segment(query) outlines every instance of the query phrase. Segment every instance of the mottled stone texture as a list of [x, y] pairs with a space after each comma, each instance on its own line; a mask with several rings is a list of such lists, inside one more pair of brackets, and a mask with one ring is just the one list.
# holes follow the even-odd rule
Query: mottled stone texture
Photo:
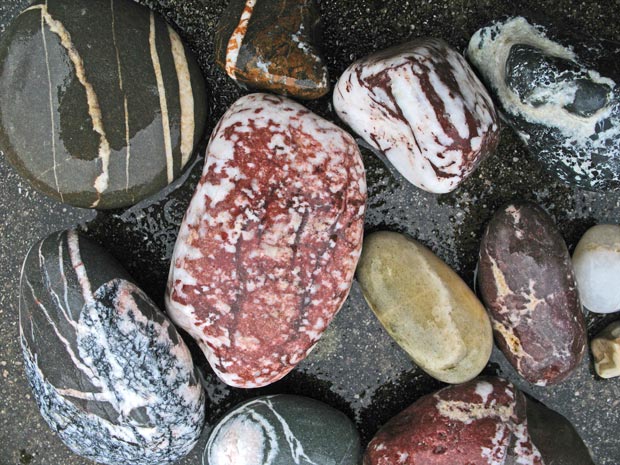
[[479, 292], [490, 314], [497, 343], [510, 362], [525, 379], [532, 383], [543, 385], [558, 383], [568, 377], [582, 359], [586, 348], [586, 329], [570, 257], [562, 236], [552, 220], [540, 207], [530, 204], [512, 204], [496, 212], [482, 237], [478, 275]]
[[503, 465], [507, 464], [532, 465], [545, 465], [537, 448], [532, 442], [527, 427], [525, 396], [508, 382], [498, 378], [481, 378], [461, 385], [445, 388], [431, 395], [424, 396], [388, 422], [375, 436], [370, 443], [364, 458], [364, 465], [453, 465], [457, 464], [478, 465]]
[[591, 345], [592, 353], [594, 357], [594, 363], [596, 372], [600, 377], [609, 378], [620, 376], [620, 321], [615, 321], [609, 325], [599, 334], [592, 340]]
[[203, 456], [203, 465], [359, 465], [362, 457], [359, 436], [352, 422], [342, 413], [321, 402], [306, 397], [286, 395], [276, 395], [256, 398], [238, 406], [221, 419], [212, 431]]
[[129, 0], [50, 0], [37, 2], [19, 15], [1, 37], [0, 53], [0, 147], [14, 168], [37, 189], [57, 200], [79, 207], [105, 209], [131, 205], [161, 190], [181, 173], [202, 135], [207, 117], [205, 86], [199, 67], [176, 33], [160, 16]]
[[204, 422], [205, 404], [204, 392], [196, 377], [190, 353], [172, 324], [146, 295], [132, 281], [118, 263], [97, 246], [73, 231], [55, 233], [34, 246], [25, 259], [21, 280], [20, 331], [26, 373], [43, 418], [73, 452], [96, 462], [112, 465], [127, 463], [139, 465], [157, 465], [173, 463], [188, 453], [198, 439]]
[[618, 43], [590, 38], [570, 36], [561, 30], [563, 25], [558, 24], [548, 29], [540, 25], [530, 23], [523, 17], [512, 17], [495, 23], [476, 32], [470, 42], [467, 53], [470, 60], [480, 73], [502, 110], [508, 123], [515, 129], [534, 157], [552, 173], [563, 181], [586, 189], [603, 190], [620, 188], [620, 86], [620, 49]]
[[236, 101], [220, 121], [211, 138], [202, 175], [180, 229], [172, 258], [168, 283], [167, 307], [172, 319], [198, 341], [214, 371], [229, 385], [248, 388], [266, 385], [283, 377], [306, 357], [347, 297], [361, 249], [366, 196], [365, 172], [357, 145], [346, 132], [287, 98], [264, 94], [251, 94]]
[[438, 39], [421, 39], [384, 50], [355, 62], [341, 76], [334, 91], [333, 103], [338, 116], [392, 164], [406, 179], [417, 187], [433, 193], [445, 193], [453, 191], [496, 147], [499, 137], [499, 122], [491, 98], [463, 57], [445, 42]]
[[476, 377], [486, 365], [491, 353], [493, 341], [491, 325], [483, 305], [460, 277], [439, 258], [421, 244], [401, 234], [392, 232], [376, 232], [366, 237], [357, 272], [357, 277], [367, 302], [389, 334], [423, 370], [439, 380], [450, 383], [462, 383]]
[[216, 62], [233, 79], [242, 86], [258, 90], [264, 90], [304, 99], [314, 99], [325, 95], [329, 90], [329, 82], [328, 71], [319, 49], [321, 43], [319, 11], [315, 0], [231, 0], [219, 23], [215, 36], [216, 52]]

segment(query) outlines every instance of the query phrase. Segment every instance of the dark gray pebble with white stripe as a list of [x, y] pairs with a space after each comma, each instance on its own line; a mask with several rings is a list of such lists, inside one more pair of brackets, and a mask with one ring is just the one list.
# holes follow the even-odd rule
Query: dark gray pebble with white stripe
[[154, 12], [129, 0], [49, 0], [37, 2], [22, 12], [2, 36], [0, 50], [0, 148], [17, 171], [39, 190], [61, 201], [78, 207], [106, 209], [128, 206], [156, 193], [178, 177], [189, 160], [206, 124], [206, 89], [199, 67], [173, 28]]
[[31, 248], [25, 260], [21, 280], [20, 313], [20, 335], [27, 377], [43, 418], [73, 452], [102, 464], [162, 465], [172, 463], [189, 453], [200, 435], [205, 417], [205, 395], [197, 377], [189, 350], [171, 323], [143, 291], [139, 289], [115, 260], [99, 247], [74, 231], [54, 233]]

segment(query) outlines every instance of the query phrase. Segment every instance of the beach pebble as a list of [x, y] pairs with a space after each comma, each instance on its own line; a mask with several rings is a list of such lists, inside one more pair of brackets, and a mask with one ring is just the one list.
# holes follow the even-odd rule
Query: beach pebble
[[489, 319], [483, 306], [474, 294], [458, 275], [427, 248], [402, 234], [391, 232], [376, 232], [366, 237], [357, 273], [357, 277], [366, 301], [386, 330], [417, 364], [431, 376], [448, 383], [461, 383], [476, 377], [486, 365], [492, 351], [492, 332]]
[[534, 157], [553, 174], [563, 181], [590, 190], [620, 189], [620, 50], [615, 42], [569, 36], [564, 31], [531, 23], [523, 17], [512, 17], [492, 24], [477, 31], [471, 39], [466, 56], [478, 71], [497, 102], [507, 121], [519, 135]]
[[173, 28], [158, 15], [130, 0], [48, 0], [36, 2], [21, 13], [1, 36], [0, 45], [0, 148], [14, 168], [37, 189], [59, 201], [79, 207], [105, 209], [129, 206], [161, 190], [181, 174], [203, 134], [207, 115], [205, 84], [198, 65]]
[[616, 321], [608, 326], [598, 335], [591, 341], [591, 348], [594, 358], [594, 364], [596, 372], [601, 378], [610, 378], [620, 376], [620, 321]]
[[478, 289], [490, 315], [497, 344], [512, 365], [527, 381], [541, 386], [557, 383], [567, 378], [582, 360], [586, 349], [586, 328], [570, 256], [564, 241], [554, 221], [540, 207], [530, 204], [512, 204], [496, 212], [487, 227], [482, 239], [478, 272]]
[[600, 313], [611, 313], [620, 310], [620, 265], [620, 226], [616, 225], [601, 224], [590, 228], [581, 238], [573, 254], [573, 264], [582, 303], [589, 311]]
[[199, 436], [205, 419], [205, 396], [196, 374], [189, 350], [172, 324], [113, 258], [99, 247], [73, 230], [53, 234], [33, 247], [26, 257], [21, 278], [20, 313], [19, 319], [21, 344], [25, 361], [26, 374], [42, 416], [51, 428], [74, 453], [103, 464], [161, 465], [174, 463], [191, 451]]
[[346, 132], [287, 98], [265, 94], [251, 94], [236, 101], [221, 119], [211, 138], [202, 175], [181, 226], [172, 257], [166, 301], [171, 318], [197, 340], [215, 373], [228, 385], [245, 388], [260, 387], [278, 381], [308, 355], [348, 296], [361, 249], [366, 197], [365, 173], [358, 146]]
[[231, 0], [221, 18], [215, 36], [216, 62], [225, 72], [241, 86], [257, 90], [262, 90], [304, 99], [316, 99], [326, 94], [330, 89], [328, 71], [320, 51], [321, 35], [319, 10], [316, 0]]
[[334, 90], [333, 103], [338, 116], [385, 158], [410, 182], [417, 187], [432, 193], [447, 193], [456, 189], [496, 147], [499, 137], [499, 121], [491, 98], [464, 58], [442, 39], [419, 39], [373, 54], [352, 64], [339, 79]]

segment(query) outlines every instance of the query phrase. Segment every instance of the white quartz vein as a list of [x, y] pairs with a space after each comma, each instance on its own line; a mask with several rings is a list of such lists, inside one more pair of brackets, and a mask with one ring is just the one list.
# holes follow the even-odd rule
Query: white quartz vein
[[252, 15], [256, 0], [246, 0], [245, 6], [240, 19], [239, 23], [232, 34], [227, 45], [226, 58], [226, 64], [225, 68], [228, 75], [235, 80], [236, 76], [236, 66], [240, 49], [244, 38], [247, 31], [248, 25]]

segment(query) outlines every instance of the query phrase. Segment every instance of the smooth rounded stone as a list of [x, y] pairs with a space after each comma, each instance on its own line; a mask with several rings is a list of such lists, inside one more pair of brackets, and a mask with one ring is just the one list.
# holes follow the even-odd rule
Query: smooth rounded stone
[[506, 120], [519, 135], [534, 157], [553, 174], [563, 181], [590, 190], [620, 189], [620, 50], [614, 42], [569, 36], [563, 31], [532, 24], [522, 17], [512, 17], [495, 23], [476, 32], [470, 41], [467, 53], [468, 58], [479, 72], [502, 111]]
[[205, 85], [200, 69], [178, 35], [160, 16], [130, 0], [49, 0], [37, 2], [22, 12], [2, 35], [0, 43], [0, 141], [0, 147], [14, 168], [38, 190], [62, 202], [79, 207], [105, 209], [128, 206], [156, 193], [179, 176], [201, 138], [206, 122], [206, 104]]
[[529, 382], [543, 386], [557, 383], [567, 378], [582, 360], [586, 349], [586, 327], [570, 257], [564, 241], [554, 222], [540, 207], [530, 204], [512, 204], [496, 212], [487, 227], [482, 239], [478, 272], [478, 284], [479, 292], [490, 315], [497, 344], [514, 368]]
[[304, 99], [316, 99], [326, 94], [330, 89], [328, 71], [319, 48], [321, 41], [321, 32], [319, 11], [316, 0], [231, 0], [219, 23], [215, 36], [216, 62], [224, 71], [242, 87], [272, 92]]
[[458, 464], [477, 465], [542, 465], [556, 462], [543, 462], [539, 451], [530, 438], [526, 416], [526, 401], [524, 395], [508, 382], [498, 378], [480, 378], [464, 384], [448, 387], [419, 399], [412, 405], [385, 424], [368, 445], [364, 459], [364, 465], [454, 465]]
[[438, 39], [421, 39], [387, 49], [357, 61], [347, 68], [336, 84], [333, 99], [334, 107], [339, 117], [345, 122], [412, 184], [431, 193], [447, 193], [457, 188], [495, 148], [499, 139], [499, 121], [491, 98], [464, 58], [445, 42]]
[[527, 425], [531, 440], [538, 449], [545, 465], [595, 465], [587, 447], [571, 423], [564, 417], [558, 413], [549, 409], [539, 402], [526, 396], [526, 403]]
[[601, 378], [610, 378], [620, 376], [620, 321], [616, 321], [608, 326], [598, 335], [591, 341], [591, 348], [594, 358], [594, 364], [596, 372]]
[[276, 395], [256, 398], [238, 406], [225, 416], [213, 429], [203, 454], [203, 465], [291, 465], [295, 464], [342, 465], [357, 465], [361, 463], [362, 453], [359, 436], [352, 422], [342, 413], [321, 402], [305, 397], [286, 395]]
[[424, 371], [443, 382], [452, 383], [462, 383], [477, 376], [489, 360], [492, 348], [492, 329], [484, 307], [460, 277], [440, 259], [424, 246], [401, 234], [390, 232], [377, 232], [366, 237], [357, 272], [357, 277], [366, 300], [379, 320], [390, 335]]
[[27, 377], [43, 418], [74, 453], [103, 464], [163, 465], [175, 462], [191, 450], [201, 433], [205, 415], [205, 396], [194, 369], [190, 352], [172, 324], [113, 258], [99, 247], [74, 231], [54, 233], [31, 248], [24, 262], [21, 280], [20, 311], [20, 335]]
[[573, 254], [573, 264], [582, 304], [590, 311], [600, 313], [612, 313], [620, 310], [620, 265], [620, 225], [596, 225], [588, 230], [580, 240]]
[[196, 339], [216, 374], [230, 386], [249, 388], [264, 386], [282, 378], [308, 355], [344, 302], [349, 292], [362, 244], [366, 194], [365, 172], [358, 147], [349, 134], [289, 99], [267, 94], [252, 94], [237, 100], [220, 120], [208, 146], [202, 176], [183, 220], [172, 256], [166, 299], [168, 312], [174, 321]]

